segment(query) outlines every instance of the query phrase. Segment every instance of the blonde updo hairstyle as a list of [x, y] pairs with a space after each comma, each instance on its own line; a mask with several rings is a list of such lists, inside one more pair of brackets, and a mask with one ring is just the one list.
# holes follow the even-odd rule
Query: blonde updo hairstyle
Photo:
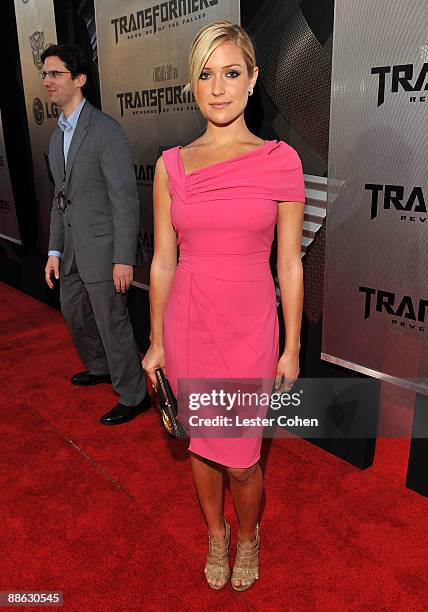
[[191, 90], [196, 96], [198, 80], [208, 59], [215, 49], [227, 42], [231, 42], [241, 49], [247, 68], [250, 79], [253, 75], [256, 63], [254, 46], [248, 33], [240, 26], [227, 21], [219, 21], [206, 26], [199, 31], [196, 36], [189, 51], [188, 65], [189, 75], [189, 82], [186, 88]]

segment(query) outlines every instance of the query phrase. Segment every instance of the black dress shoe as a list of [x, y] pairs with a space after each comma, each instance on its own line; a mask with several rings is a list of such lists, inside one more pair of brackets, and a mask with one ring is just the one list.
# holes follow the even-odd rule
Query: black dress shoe
[[108, 374], [102, 375], [98, 375], [92, 374], [88, 371], [84, 371], [76, 374], [71, 378], [71, 383], [74, 385], [86, 386], [90, 386], [102, 383], [111, 383], [111, 376]]
[[148, 395], [136, 406], [127, 406], [119, 403], [110, 411], [102, 416], [100, 422], [105, 425], [116, 425], [129, 422], [141, 413], [147, 411], [150, 407], [150, 397]]

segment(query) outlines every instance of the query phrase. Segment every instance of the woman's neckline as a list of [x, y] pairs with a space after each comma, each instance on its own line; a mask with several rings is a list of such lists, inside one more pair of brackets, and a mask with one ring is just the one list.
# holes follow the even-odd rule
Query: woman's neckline
[[263, 144], [239, 155], [234, 156], [221, 161], [198, 168], [186, 174], [186, 172], [183, 160], [180, 152], [182, 148], [181, 146], [178, 146], [178, 154], [183, 174], [186, 178], [204, 170], [215, 167], [221, 165], [225, 163], [234, 161], [250, 155], [264, 148], [273, 141], [265, 140]]

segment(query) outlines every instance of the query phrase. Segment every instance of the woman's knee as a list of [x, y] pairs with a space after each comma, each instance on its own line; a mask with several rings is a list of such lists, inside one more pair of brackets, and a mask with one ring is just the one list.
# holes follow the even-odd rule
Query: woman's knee
[[248, 468], [226, 468], [230, 478], [240, 483], [244, 483], [248, 481], [254, 473], [256, 467], [255, 465]]

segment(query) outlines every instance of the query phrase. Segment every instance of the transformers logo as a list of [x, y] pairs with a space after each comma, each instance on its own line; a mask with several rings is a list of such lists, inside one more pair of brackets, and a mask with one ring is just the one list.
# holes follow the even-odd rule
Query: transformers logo
[[44, 32], [40, 31], [36, 31], [30, 36], [30, 40], [33, 58], [33, 62], [36, 68], [40, 71], [42, 70], [43, 66], [41, 59], [41, 54], [44, 49]]

